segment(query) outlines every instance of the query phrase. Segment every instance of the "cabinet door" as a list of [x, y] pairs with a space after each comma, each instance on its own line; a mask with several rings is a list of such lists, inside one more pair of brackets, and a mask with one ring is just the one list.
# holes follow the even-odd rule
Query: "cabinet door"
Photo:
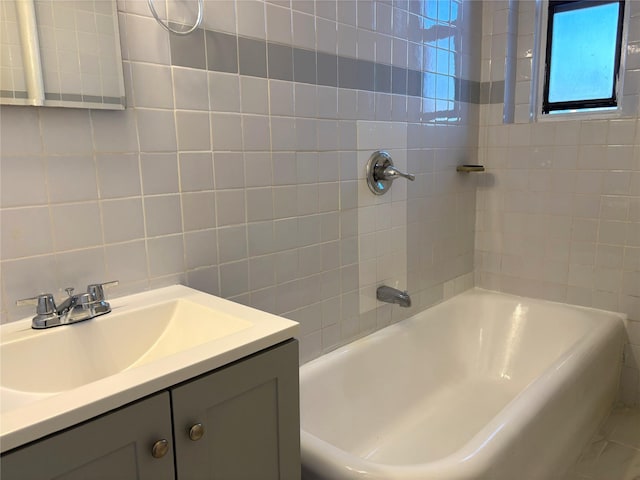
[[[298, 344], [296, 339], [284, 343], [173, 389], [172, 395], [176, 449], [177, 480], [241, 480], [294, 480], [300, 478], [299, 407]], [[189, 432], [195, 424], [202, 424], [204, 434], [201, 439], [191, 440]]]
[[[0, 462], [2, 480], [46, 480], [50, 479], [63, 480], [162, 480], [174, 479], [173, 451], [171, 447], [172, 433], [170, 418], [170, 398], [168, 392], [164, 392], [93, 420], [3, 455]], [[160, 458], [153, 458], [152, 453], [154, 442], [165, 438], [169, 443], [169, 451]]]

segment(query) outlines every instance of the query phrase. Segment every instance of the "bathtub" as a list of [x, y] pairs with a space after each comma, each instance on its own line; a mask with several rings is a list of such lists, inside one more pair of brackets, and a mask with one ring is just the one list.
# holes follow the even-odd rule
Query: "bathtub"
[[459, 480], [464, 479], [545, 480], [561, 477], [606, 416], [614, 401], [620, 372], [624, 334], [624, 315], [473, 289], [301, 366], [300, 374], [303, 479]]

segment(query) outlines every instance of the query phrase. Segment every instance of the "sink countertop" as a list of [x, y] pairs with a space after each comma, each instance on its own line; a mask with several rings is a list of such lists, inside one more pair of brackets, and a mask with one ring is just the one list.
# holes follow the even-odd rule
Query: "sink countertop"
[[[174, 301], [182, 301], [212, 310], [224, 317], [230, 317], [241, 326], [216, 338], [191, 345], [185, 350], [165, 355], [154, 355], [152, 351], [162, 340], [157, 339], [146, 355], [123, 370], [63, 391], [27, 392], [7, 388], [0, 377], [0, 451], [4, 452], [89, 419], [230, 363], [296, 336], [300, 326], [295, 322], [183, 286], [177, 285], [110, 300], [112, 312], [85, 322], [43, 330], [32, 330], [30, 318], [0, 326], [0, 343], [3, 345], [35, 339], [41, 342], [47, 336], [63, 329], [84, 329], [83, 336], [90, 335], [92, 323], [104, 327], [109, 320], [120, 315], [128, 315]], [[42, 369], [64, 369], [65, 365], [52, 355], [43, 354], [43, 358], [38, 359], [38, 350], [28, 353], [41, 363]], [[20, 369], [20, 365], [5, 364], [3, 368]], [[91, 338], [99, 343], [100, 338]], [[78, 358], [79, 363], [85, 358]]]

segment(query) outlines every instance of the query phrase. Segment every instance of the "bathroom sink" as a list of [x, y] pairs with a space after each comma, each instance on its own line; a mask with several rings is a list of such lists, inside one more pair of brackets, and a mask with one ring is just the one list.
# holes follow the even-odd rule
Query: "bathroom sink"
[[30, 318], [0, 326], [0, 426], [2, 451], [30, 440], [100, 414], [136, 399], [219, 367], [295, 336], [297, 323], [182, 286], [174, 286], [111, 300], [112, 312], [84, 322], [41, 330], [32, 330]]
[[18, 391], [44, 393], [65, 391], [190, 348], [250, 327], [251, 323], [245, 320], [217, 312], [213, 309], [184, 299], [179, 299], [157, 305], [111, 313], [82, 323], [54, 328], [44, 333], [37, 331], [16, 340], [3, 341], [1, 346], [0, 383], [3, 387]]

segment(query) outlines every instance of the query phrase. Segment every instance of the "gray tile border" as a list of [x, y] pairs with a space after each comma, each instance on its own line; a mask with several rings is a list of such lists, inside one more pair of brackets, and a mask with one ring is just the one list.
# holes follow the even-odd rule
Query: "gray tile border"
[[205, 33], [207, 58], [207, 70], [230, 73], [238, 73], [238, 41], [236, 36], [227, 34], [220, 32], [207, 30]]
[[1, 90], [0, 90], [0, 97], [3, 98], [28, 99], [28, 92], [24, 91]]
[[370, 61], [362, 60], [357, 60], [357, 81], [358, 89], [363, 90], [374, 91], [375, 83], [375, 63]]
[[242, 37], [238, 37], [238, 54], [239, 74], [265, 78], [267, 78], [267, 67], [266, 42]]
[[103, 98], [102, 96], [88, 95], [82, 95], [82, 100], [83, 102], [102, 103], [106, 103]]
[[62, 100], [66, 101], [81, 102], [83, 101], [83, 98], [81, 94], [72, 94], [62, 93], [60, 96]]
[[316, 68], [316, 52], [302, 49], [294, 48], [293, 53], [294, 65], [294, 81], [304, 83], [315, 84], [317, 83]]
[[479, 103], [482, 104], [489, 104], [490, 102], [490, 92], [491, 82], [481, 82], [480, 84], [479, 97]]
[[495, 81], [491, 83], [489, 99], [489, 103], [494, 104], [504, 103], [504, 99], [505, 81]]
[[408, 70], [407, 75], [407, 95], [412, 96], [420, 96], [422, 83], [422, 73], [418, 71], [414, 70]]
[[455, 99], [462, 102], [476, 104], [480, 104], [480, 84], [479, 82], [462, 79], [460, 79], [458, 83], [460, 89], [456, 91], [456, 95]]
[[387, 93], [391, 93], [391, 66], [383, 64], [377, 63], [375, 65], [375, 83], [374, 88], [376, 92]]
[[319, 52], [317, 52], [317, 81], [318, 85], [337, 87], [338, 85], [338, 57], [335, 55]]
[[268, 78], [286, 81], [293, 81], [293, 47], [269, 43], [267, 46], [267, 55], [268, 59], [267, 63], [268, 67]]
[[343, 88], [354, 89], [358, 89], [357, 78], [357, 61], [358, 60], [346, 57], [338, 57], [338, 87]]
[[407, 94], [407, 69], [399, 67], [392, 66], [392, 94]]
[[[171, 36], [172, 65], [176, 65], [251, 76], [334, 87], [431, 98], [436, 96], [435, 83], [431, 89], [428, 84], [433, 82], [432, 73], [305, 49], [209, 30], [198, 29], [202, 37], [197, 36], [188, 43], [177, 37]], [[455, 78], [455, 100], [463, 102], [477, 104], [501, 103], [504, 90], [504, 82], [478, 82], [470, 80]], [[202, 51], [206, 51], [206, 60], [203, 65], [201, 58]]]
[[200, 69], [206, 69], [205, 38], [205, 30], [198, 29], [191, 34], [185, 36], [169, 35], [171, 58], [171, 65]]

